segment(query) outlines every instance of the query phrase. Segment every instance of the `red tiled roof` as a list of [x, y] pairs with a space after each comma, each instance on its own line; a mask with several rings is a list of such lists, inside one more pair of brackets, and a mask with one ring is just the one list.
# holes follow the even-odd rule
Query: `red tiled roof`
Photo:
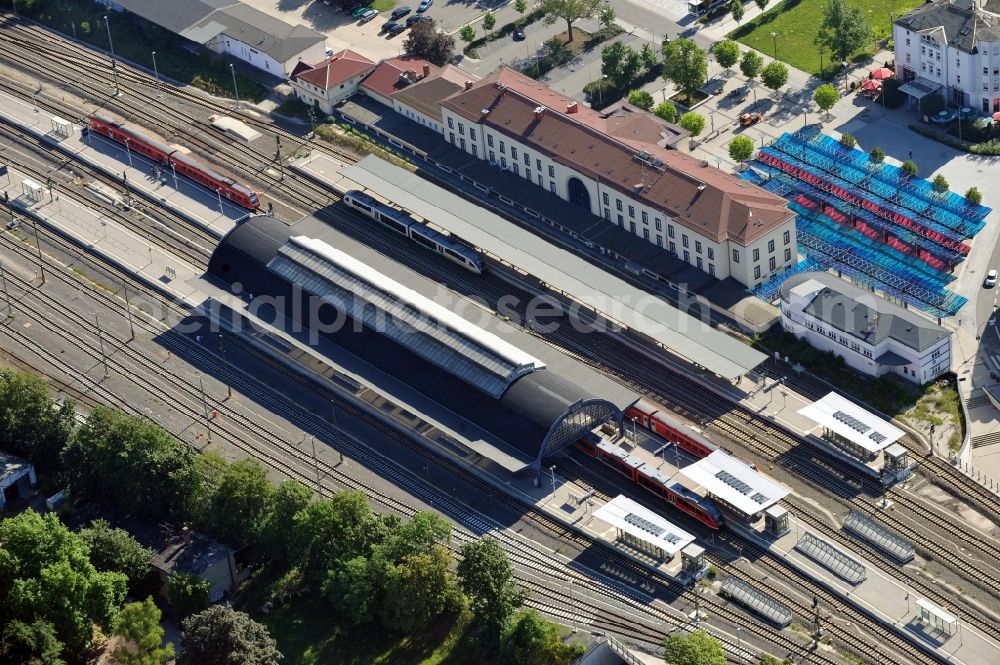
[[[422, 78], [426, 66], [430, 75], [436, 74], [440, 68], [417, 56], [410, 55], [382, 60], [362, 82], [361, 87], [387, 97]], [[413, 72], [413, 79], [407, 83], [401, 82], [401, 75], [408, 72]]]
[[364, 56], [348, 49], [344, 49], [312, 67], [308, 70], [296, 75], [299, 80], [318, 86], [325, 91], [370, 69], [376, 64]]
[[441, 120], [442, 116], [440, 102], [444, 99], [463, 89], [466, 81], [474, 81], [479, 79], [448, 64], [437, 73], [422, 79], [395, 92], [391, 95], [393, 99], [429, 117]]
[[[508, 69], [484, 79], [467, 91], [461, 91], [442, 102], [442, 106], [474, 122], [479, 122], [535, 148], [557, 161], [654, 208], [661, 210], [681, 224], [717, 242], [730, 238], [743, 245], [753, 242], [793, 216], [783, 199], [691, 156], [631, 137], [627, 141], [608, 134], [608, 123], [599, 113], [580, 105], [575, 113], [566, 113], [566, 105], [573, 101], [526, 77]], [[612, 125], [612, 131], [629, 133], [625, 126]], [[534, 112], [539, 105], [547, 107], [539, 119]], [[643, 130], [637, 137], [647, 136]]]

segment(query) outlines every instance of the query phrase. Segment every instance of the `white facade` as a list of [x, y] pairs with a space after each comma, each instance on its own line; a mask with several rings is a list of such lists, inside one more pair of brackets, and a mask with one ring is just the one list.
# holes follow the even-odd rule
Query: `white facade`
[[588, 192], [592, 213], [672, 253], [685, 262], [720, 279], [730, 277], [751, 288], [798, 262], [794, 216], [747, 247], [727, 238], [720, 242], [705, 236], [677, 222], [665, 213], [620, 191], [551, 159], [543, 153], [487, 126], [471, 122], [443, 106], [444, 139], [477, 158], [487, 161], [555, 194], [567, 201], [571, 199], [569, 188], [571, 179], [577, 179]]
[[438, 133], [443, 134], [444, 130], [441, 120], [430, 116], [402, 103], [397, 98], [391, 98], [392, 108], [398, 113], [421, 125], [426, 127]]
[[310, 106], [318, 106], [323, 113], [328, 115], [332, 113], [335, 106], [353, 94], [368, 73], [367, 71], [335, 85], [326, 90], [321, 87], [298, 78], [289, 81], [294, 95]]
[[[1000, 41], [987, 41], [977, 38], [971, 53], [955, 46], [951, 40], [977, 36], [973, 28], [961, 27], [958, 32], [969, 29], [971, 33], [957, 34], [947, 34], [944, 26], [927, 30], [916, 31], [908, 28], [905, 17], [893, 24], [894, 56], [897, 75], [902, 81], [923, 78], [943, 86], [942, 95], [947, 102], [959, 106], [969, 106], [986, 115], [1000, 111]], [[1000, 16], [977, 10], [980, 15], [990, 17], [993, 22], [1000, 24]]]
[[[805, 310], [826, 285], [815, 280], [807, 280], [787, 290], [783, 287], [780, 305], [782, 326], [784, 330], [804, 339], [816, 349], [831, 352], [843, 358], [847, 364], [858, 372], [875, 377], [893, 373], [909, 381], [919, 384], [926, 383], [951, 370], [951, 332], [921, 350], [901, 342], [889, 335], [872, 336], [877, 340], [871, 344], [864, 336], [840, 329]], [[880, 300], [884, 307], [894, 305], [870, 293], [871, 299], [863, 303], [875, 312]], [[892, 362], [878, 362], [887, 353], [900, 357]], [[880, 318], [894, 315], [881, 313]], [[925, 326], [934, 326], [929, 320]]]
[[269, 55], [250, 45], [223, 33], [214, 40], [205, 45], [220, 54], [229, 54], [244, 61], [253, 66], [279, 77], [288, 77], [300, 60], [304, 62], [318, 62], [324, 59], [326, 51], [325, 43], [318, 42], [298, 53], [284, 62], [279, 62]]

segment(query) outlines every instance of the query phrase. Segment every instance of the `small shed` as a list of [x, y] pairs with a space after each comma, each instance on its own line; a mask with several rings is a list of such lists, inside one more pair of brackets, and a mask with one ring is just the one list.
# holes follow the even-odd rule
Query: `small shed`
[[0, 510], [5, 508], [7, 500], [18, 496], [24, 498], [30, 496], [33, 487], [37, 481], [34, 466], [29, 462], [16, 456], [0, 451]]
[[161, 578], [164, 595], [167, 581], [171, 573], [185, 573], [195, 575], [209, 582], [209, 602], [216, 602], [235, 589], [238, 580], [233, 548], [219, 543], [185, 528], [167, 538], [162, 546], [152, 559], [151, 564]]

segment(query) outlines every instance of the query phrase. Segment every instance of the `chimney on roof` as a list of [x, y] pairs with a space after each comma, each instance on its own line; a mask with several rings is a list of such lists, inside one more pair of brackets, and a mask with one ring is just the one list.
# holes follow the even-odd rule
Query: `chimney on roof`
[[507, 85], [504, 83], [498, 81], [495, 84], [496, 89], [500, 91], [504, 91], [507, 89]]
[[566, 107], [566, 114], [573, 114], [578, 112], [578, 101], [573, 101], [568, 103]]
[[425, 78], [429, 76], [431, 72], [430, 71], [430, 65], [425, 63], [423, 66], [423, 77]]
[[537, 106], [534, 110], [534, 122], [540, 122], [547, 107], [543, 106]]
[[473, 86], [473, 81], [471, 80], [465, 80], [464, 83], [464, 90], [470, 90]]
[[190, 544], [192, 540], [191, 533], [189, 527], [186, 526], [181, 529], [181, 541], [185, 544]]

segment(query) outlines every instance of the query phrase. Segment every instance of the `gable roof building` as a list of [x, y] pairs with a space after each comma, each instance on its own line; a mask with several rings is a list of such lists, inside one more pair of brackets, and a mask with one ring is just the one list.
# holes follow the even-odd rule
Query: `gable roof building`
[[326, 114], [332, 113], [333, 107], [354, 93], [361, 82], [375, 68], [376, 64], [364, 56], [349, 49], [345, 49], [331, 55], [315, 65], [309, 66], [301, 62], [291, 71], [290, 82], [294, 94], [307, 104], [317, 106]]
[[507, 169], [608, 221], [621, 226], [720, 279], [731, 276], [749, 287], [796, 263], [794, 217], [784, 199], [676, 150], [666, 149], [679, 139], [663, 125], [626, 107], [607, 115], [589, 108], [507, 67], [441, 101], [446, 140], [474, 156]]

